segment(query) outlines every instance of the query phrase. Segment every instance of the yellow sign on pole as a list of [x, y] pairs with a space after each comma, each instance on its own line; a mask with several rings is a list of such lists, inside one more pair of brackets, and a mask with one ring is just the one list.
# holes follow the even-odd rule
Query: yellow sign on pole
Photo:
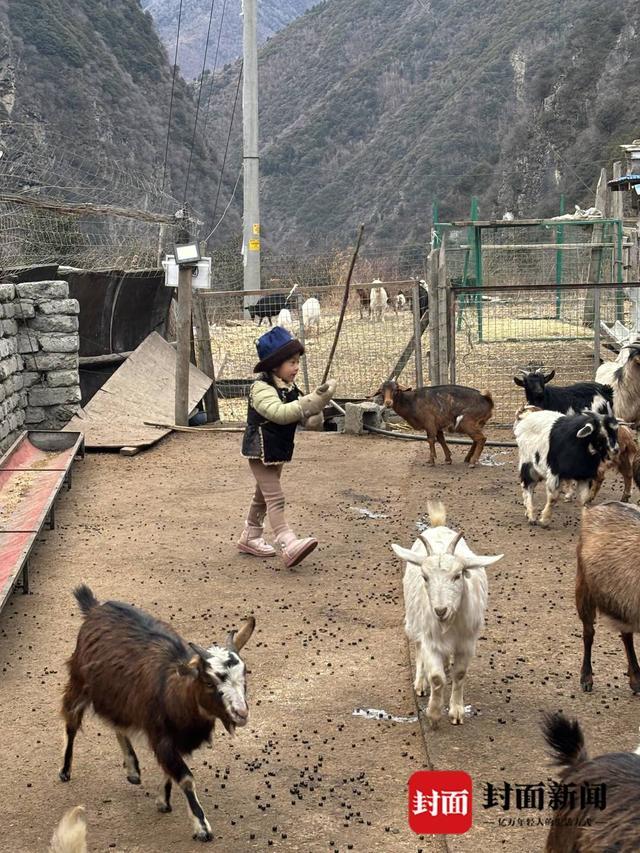
[[260, 240], [258, 239], [251, 239], [253, 240], [249, 240], [249, 244], [248, 244], [250, 252], [251, 251], [260, 251]]

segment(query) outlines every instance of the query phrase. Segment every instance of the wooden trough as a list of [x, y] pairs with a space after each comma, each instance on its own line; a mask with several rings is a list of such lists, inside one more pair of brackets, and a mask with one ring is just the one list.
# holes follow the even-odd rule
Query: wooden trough
[[64, 482], [71, 488], [71, 467], [75, 458], [84, 456], [84, 444], [82, 432], [24, 431], [0, 459], [0, 611], [5, 604], [18, 580], [22, 577], [22, 591], [27, 594], [29, 588], [28, 561], [35, 542], [47, 520], [51, 530], [55, 525], [55, 500]]

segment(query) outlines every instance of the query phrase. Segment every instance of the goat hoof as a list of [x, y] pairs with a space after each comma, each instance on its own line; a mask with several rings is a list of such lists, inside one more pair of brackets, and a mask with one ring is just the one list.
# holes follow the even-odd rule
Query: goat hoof
[[591, 693], [593, 690], [593, 684], [592, 680], [587, 680], [589, 681], [581, 681], [581, 687], [584, 693]]
[[71, 776], [70, 777], [70, 772], [64, 770], [60, 770], [59, 773], [59, 779], [63, 782], [67, 782], [70, 780]]
[[126, 776], [127, 780], [130, 784], [137, 785], [141, 784], [141, 779], [139, 775], [129, 774]]
[[452, 460], [450, 459], [446, 459], [445, 462], [445, 464], [450, 465], [452, 464]]
[[207, 830], [201, 830], [192, 836], [194, 840], [198, 840], [202, 842], [208, 842], [212, 841], [213, 837], [212, 833]]
[[630, 502], [630, 495], [623, 495], [620, 501], [625, 503]]
[[168, 803], [163, 800], [156, 801], [156, 805], [158, 812], [163, 813], [168, 813], [172, 812], [172, 806]]

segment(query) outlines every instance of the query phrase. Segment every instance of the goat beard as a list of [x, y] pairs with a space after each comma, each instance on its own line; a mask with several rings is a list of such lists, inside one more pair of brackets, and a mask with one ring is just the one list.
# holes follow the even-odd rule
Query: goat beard
[[225, 728], [229, 735], [232, 737], [235, 735], [236, 725], [232, 721], [225, 717], [222, 721]]

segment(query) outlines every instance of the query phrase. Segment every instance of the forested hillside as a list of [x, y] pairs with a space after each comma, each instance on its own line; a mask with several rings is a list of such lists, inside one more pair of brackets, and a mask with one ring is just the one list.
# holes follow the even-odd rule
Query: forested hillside
[[[360, 219], [369, 225], [369, 233], [399, 241], [423, 239], [428, 235], [432, 203], [438, 200], [442, 216], [466, 216], [471, 194], [479, 196], [482, 216], [501, 215], [507, 210], [527, 215], [556, 213], [561, 192], [565, 192], [569, 209], [574, 203], [591, 202], [599, 168], [618, 155], [617, 145], [640, 135], [637, 107], [640, 93], [640, 6], [632, 0], [607, 5], [593, 0], [538, 0], [477, 0], [473, 5], [463, 0], [326, 0], [274, 37], [260, 53], [263, 220], [266, 231], [276, 242], [310, 246], [350, 240]], [[230, 68], [222, 77], [223, 103], [229, 103], [237, 72]], [[221, 114], [218, 121], [224, 126], [229, 114]]]
[[[182, 73], [188, 81], [201, 75], [207, 34], [211, 18], [210, 48], [207, 53], [206, 68], [212, 68], [218, 51], [216, 68], [220, 68], [242, 55], [242, 19], [239, 13], [240, 2], [220, 0], [212, 4], [211, 0], [183, 0], [180, 27], [180, 40], [178, 54], [178, 63]], [[258, 39], [261, 44], [309, 9], [318, 0], [258, 0]], [[140, 0], [143, 9], [152, 15], [158, 31], [171, 57], [174, 58], [180, 4], [172, 0]], [[220, 33], [220, 41], [218, 50], [218, 33]]]
[[[31, 167], [35, 182], [44, 180], [48, 170], [56, 193], [61, 193], [60, 169], [67, 169], [65, 176], [70, 186], [87, 178], [86, 162], [90, 160], [92, 186], [86, 186], [87, 200], [100, 201], [101, 175], [122, 170], [162, 188], [172, 82], [171, 68], [150, 16], [142, 12], [137, 0], [9, 0], [0, 7], [0, 145], [3, 151], [3, 169], [15, 169], [25, 176]], [[195, 104], [185, 82], [177, 75], [173, 100], [165, 188], [174, 197], [165, 203], [174, 213], [183, 201], [194, 126]], [[211, 127], [204, 136], [202, 112], [193, 152], [187, 199], [204, 218], [210, 212], [220, 172], [220, 143]], [[238, 211], [229, 213], [229, 226], [239, 226]], [[74, 163], [83, 162], [83, 172], [74, 172]], [[106, 199], [111, 188], [105, 183], [103, 194]], [[224, 186], [223, 198], [230, 194], [230, 186]], [[144, 199], [138, 203], [154, 204], [156, 200]], [[63, 158], [67, 166], [58, 166]], [[75, 200], [82, 201], [82, 191]]]

